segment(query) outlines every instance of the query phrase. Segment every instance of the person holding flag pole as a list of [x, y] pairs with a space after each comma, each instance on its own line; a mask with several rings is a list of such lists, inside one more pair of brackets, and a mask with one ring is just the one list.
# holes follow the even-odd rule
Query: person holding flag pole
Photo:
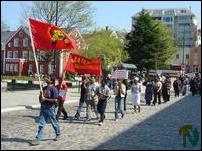
[[31, 31], [30, 22], [28, 22], [31, 39], [31, 40], [33, 51], [36, 67], [38, 78], [39, 78], [40, 90], [39, 100], [41, 104], [40, 114], [39, 119], [39, 124], [37, 134], [35, 140], [30, 141], [31, 145], [38, 145], [43, 133], [43, 130], [48, 119], [49, 118], [52, 125], [55, 131], [56, 135], [55, 141], [56, 140], [58, 140], [58, 138], [60, 135], [60, 128], [58, 123], [56, 119], [55, 110], [55, 103], [57, 102], [58, 92], [56, 88], [51, 85], [52, 80], [50, 78], [46, 77], [44, 78], [47, 84], [47, 86], [42, 90], [41, 80], [40, 77], [39, 73], [38, 64], [36, 56], [35, 49], [33, 42], [33, 39]]

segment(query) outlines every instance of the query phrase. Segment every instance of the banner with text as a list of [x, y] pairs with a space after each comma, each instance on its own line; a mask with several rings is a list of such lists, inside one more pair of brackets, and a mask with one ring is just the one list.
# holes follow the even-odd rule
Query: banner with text
[[65, 70], [69, 71], [70, 72], [81, 74], [85, 74], [98, 75], [102, 76], [101, 62], [99, 58], [95, 59], [89, 59], [82, 56], [76, 54], [72, 54], [70, 53], [69, 59], [66, 66]]

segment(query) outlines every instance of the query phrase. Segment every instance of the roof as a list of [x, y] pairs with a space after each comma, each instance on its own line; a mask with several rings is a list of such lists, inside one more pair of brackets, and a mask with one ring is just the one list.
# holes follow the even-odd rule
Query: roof
[[19, 29], [23, 29], [28, 36], [30, 36], [28, 28], [24, 26], [20, 26], [16, 31], [2, 31], [1, 34], [1, 43], [6, 45], [15, 34], [21, 30]]
[[132, 64], [122, 63], [119, 64], [115, 67], [121, 68], [134, 69], [138, 68], [135, 66], [137, 65]]
[[1, 34], [1, 43], [5, 44], [8, 39], [16, 32], [14, 31], [2, 31]]

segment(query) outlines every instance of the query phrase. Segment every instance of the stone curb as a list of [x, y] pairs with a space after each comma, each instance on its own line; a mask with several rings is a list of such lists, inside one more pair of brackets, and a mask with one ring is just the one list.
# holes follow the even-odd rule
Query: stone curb
[[[38, 105], [29, 105], [31, 106], [27, 105], [28, 106], [13, 107], [1, 109], [1, 113], [3, 113], [13, 111], [23, 110], [30, 109], [40, 109], [40, 104], [36, 104]], [[77, 102], [80, 100], [73, 100], [71, 101], [67, 101], [63, 104], [75, 103], [73, 102]]]

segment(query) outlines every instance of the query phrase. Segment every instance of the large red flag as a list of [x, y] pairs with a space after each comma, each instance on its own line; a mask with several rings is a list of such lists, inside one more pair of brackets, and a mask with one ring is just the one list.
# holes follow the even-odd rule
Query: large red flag
[[56, 49], [54, 50], [63, 49], [76, 49], [78, 48], [76, 44], [73, 39], [72, 39], [62, 30], [58, 27], [51, 24], [45, 22], [39, 21], [29, 18], [29, 23], [32, 36], [33, 40], [34, 47], [37, 49], [50, 50]]
[[70, 72], [81, 74], [85, 74], [98, 75], [102, 76], [102, 73], [101, 62], [99, 58], [95, 59], [89, 59], [82, 56], [76, 54], [72, 54], [70, 53], [68, 62], [67, 63], [65, 70], [69, 71]]

